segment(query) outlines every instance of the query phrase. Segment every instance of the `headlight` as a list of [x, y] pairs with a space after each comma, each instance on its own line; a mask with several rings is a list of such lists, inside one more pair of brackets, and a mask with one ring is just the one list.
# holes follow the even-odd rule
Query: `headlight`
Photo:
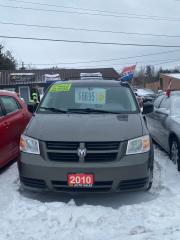
[[128, 141], [127, 149], [126, 154], [127, 155], [142, 153], [148, 152], [150, 149], [150, 140], [149, 135], [145, 135], [147, 136], [144, 136], [134, 139]]
[[20, 149], [22, 152], [34, 154], [40, 154], [39, 143], [39, 141], [30, 137], [23, 135], [21, 135], [20, 144]]

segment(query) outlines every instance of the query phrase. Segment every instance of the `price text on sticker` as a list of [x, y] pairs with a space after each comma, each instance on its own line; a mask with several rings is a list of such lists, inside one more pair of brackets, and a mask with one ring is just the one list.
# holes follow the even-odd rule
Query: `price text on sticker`
[[89, 104], [100, 104], [104, 105], [106, 101], [106, 91], [105, 89], [97, 88], [76, 88], [75, 91], [75, 101], [76, 103]]

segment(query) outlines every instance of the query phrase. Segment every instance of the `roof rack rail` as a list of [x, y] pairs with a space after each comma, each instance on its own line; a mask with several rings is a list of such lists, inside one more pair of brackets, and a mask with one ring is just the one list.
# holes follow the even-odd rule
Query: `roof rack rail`
[[97, 79], [102, 80], [103, 80], [103, 78], [102, 73], [98, 72], [96, 73], [80, 73], [80, 79], [82, 80], [86, 80], [90, 79], [88, 80], [92, 79], [99, 80]]

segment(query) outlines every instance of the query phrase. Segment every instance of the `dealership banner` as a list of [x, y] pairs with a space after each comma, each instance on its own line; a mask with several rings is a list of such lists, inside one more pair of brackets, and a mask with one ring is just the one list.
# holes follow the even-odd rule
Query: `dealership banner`
[[17, 83], [22, 82], [30, 82], [35, 81], [35, 74], [33, 73], [11, 73], [10, 76], [10, 81], [15, 82], [19, 82]]
[[60, 75], [58, 74], [45, 74], [44, 77], [44, 81], [47, 83], [53, 83], [53, 82], [61, 80]]

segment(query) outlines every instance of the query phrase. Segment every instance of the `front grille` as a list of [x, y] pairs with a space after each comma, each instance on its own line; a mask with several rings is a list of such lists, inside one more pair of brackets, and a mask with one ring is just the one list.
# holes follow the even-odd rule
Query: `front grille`
[[87, 150], [118, 150], [119, 146], [120, 143], [118, 142], [86, 142], [85, 145]]
[[[84, 162], [90, 163], [101, 162], [111, 162], [115, 161], [117, 157], [117, 153], [90, 153], [85, 157]], [[48, 153], [48, 158], [50, 161], [63, 162], [79, 162], [79, 158], [77, 154], [75, 153], [59, 153], [52, 152]]]
[[20, 177], [21, 182], [26, 186], [34, 188], [45, 189], [47, 188], [46, 184], [44, 180], [36, 179], [28, 178], [24, 177]]
[[[106, 150], [118, 150], [120, 142], [85, 142], [85, 146], [87, 150]], [[77, 150], [80, 144], [79, 142], [57, 142], [49, 141], [45, 143], [48, 150]]]
[[117, 157], [117, 153], [89, 153], [85, 158], [85, 162], [90, 162], [88, 163], [93, 162], [111, 162], [115, 161]]
[[93, 186], [91, 187], [69, 187], [66, 181], [53, 181], [51, 182], [54, 189], [54, 190], [58, 191], [73, 192], [107, 192], [111, 190], [113, 182], [111, 181], [101, 181], [95, 182]]
[[[51, 161], [62, 162], [70, 162], [74, 163], [79, 162], [89, 163], [93, 163], [98, 162], [96, 163], [107, 162], [112, 162], [117, 160], [118, 154], [120, 147], [120, 142], [67, 142], [55, 142], [49, 141], [45, 143], [45, 146], [47, 154], [47, 159]], [[78, 156], [78, 150], [80, 147], [85, 149], [86, 153], [85, 157]]]
[[47, 149], [52, 150], [77, 150], [77, 149], [79, 145], [79, 143], [77, 142], [46, 142], [46, 145]]
[[76, 153], [61, 153], [53, 152], [49, 152], [48, 154], [48, 158], [50, 161], [63, 162], [77, 162], [79, 161], [79, 157], [78, 156]]
[[134, 190], [138, 189], [143, 188], [145, 187], [148, 181], [148, 178], [144, 178], [140, 179], [128, 180], [122, 181], [120, 182], [119, 187], [120, 190]]

